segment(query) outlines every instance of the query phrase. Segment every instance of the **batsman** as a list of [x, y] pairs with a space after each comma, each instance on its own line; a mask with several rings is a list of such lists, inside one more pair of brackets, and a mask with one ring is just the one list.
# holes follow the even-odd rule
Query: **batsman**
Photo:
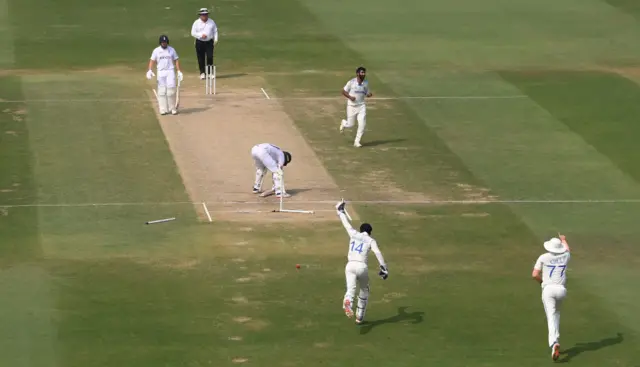
[[169, 45], [169, 37], [162, 34], [159, 38], [159, 46], [154, 49], [150, 58], [148, 66], [148, 71], [146, 75], [147, 79], [151, 80], [155, 75], [153, 71], [154, 62], [157, 67], [157, 97], [160, 115], [165, 115], [171, 112], [174, 116], [178, 113], [177, 108], [176, 95], [177, 91], [176, 78], [176, 69], [177, 73], [178, 85], [183, 79], [183, 75], [180, 69], [179, 57], [175, 49]]
[[369, 296], [368, 255], [371, 250], [375, 255], [379, 264], [379, 270], [378, 275], [385, 281], [388, 276], [388, 269], [382, 254], [375, 239], [371, 237], [372, 227], [369, 223], [363, 223], [360, 227], [360, 232], [356, 231], [351, 225], [347, 217], [345, 207], [346, 203], [342, 200], [336, 204], [337, 213], [350, 238], [348, 254], [348, 262], [345, 268], [346, 284], [346, 292], [343, 302], [343, 309], [347, 317], [352, 318], [354, 314], [352, 307], [357, 285], [359, 285], [359, 291], [355, 322], [361, 325], [364, 321]]

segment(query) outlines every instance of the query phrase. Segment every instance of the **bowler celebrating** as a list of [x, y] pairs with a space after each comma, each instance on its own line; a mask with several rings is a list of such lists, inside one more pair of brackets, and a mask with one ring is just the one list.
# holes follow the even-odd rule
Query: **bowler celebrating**
[[361, 66], [356, 69], [356, 77], [347, 82], [342, 91], [342, 95], [347, 99], [347, 118], [342, 120], [340, 126], [340, 133], [346, 128], [352, 128], [355, 124], [357, 118], [358, 126], [354, 143], [354, 147], [361, 147], [361, 139], [365, 129], [366, 123], [366, 110], [365, 97], [371, 97], [372, 95], [369, 90], [368, 81], [365, 80], [366, 76], [366, 68]]

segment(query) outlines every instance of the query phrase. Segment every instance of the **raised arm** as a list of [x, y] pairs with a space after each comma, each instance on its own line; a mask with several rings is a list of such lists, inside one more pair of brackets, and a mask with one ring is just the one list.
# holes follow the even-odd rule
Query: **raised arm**
[[566, 240], [566, 236], [559, 234], [558, 234], [561, 241], [567, 252], [570, 252], [570, 248], [567, 241]]
[[337, 213], [345, 229], [350, 237], [357, 235], [358, 233], [351, 225], [351, 224], [346, 216], [344, 208], [346, 204], [343, 200], [336, 204], [336, 207]]

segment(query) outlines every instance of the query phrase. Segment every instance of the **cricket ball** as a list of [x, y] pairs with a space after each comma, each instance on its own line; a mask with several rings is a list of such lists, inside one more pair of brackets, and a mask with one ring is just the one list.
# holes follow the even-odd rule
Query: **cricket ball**
[[300, 264], [296, 264], [296, 269], [300, 269]]

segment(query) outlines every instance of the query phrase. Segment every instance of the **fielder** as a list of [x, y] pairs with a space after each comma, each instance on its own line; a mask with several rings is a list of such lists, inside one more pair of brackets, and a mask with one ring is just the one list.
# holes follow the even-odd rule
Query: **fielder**
[[[267, 170], [272, 171], [273, 186], [272, 191], [275, 191], [276, 196], [290, 197], [290, 194], [286, 193], [282, 184], [283, 173], [282, 169], [290, 163], [292, 158], [291, 154], [272, 144], [262, 143], [252, 147], [251, 152], [256, 168], [255, 181], [253, 188], [253, 193], [257, 194], [261, 192], [262, 184]], [[266, 196], [267, 191], [261, 196]]]
[[366, 80], [366, 68], [362, 67], [358, 67], [356, 71], [356, 77], [347, 82], [342, 91], [342, 95], [348, 99], [347, 104], [347, 119], [341, 121], [340, 128], [341, 134], [345, 128], [352, 128], [355, 124], [357, 118], [358, 126], [354, 143], [354, 147], [360, 147], [362, 146], [360, 142], [366, 126], [366, 110], [365, 97], [371, 97], [372, 93], [369, 91], [368, 82]]
[[150, 58], [148, 68], [147, 79], [151, 80], [154, 75], [153, 70], [153, 65], [156, 64], [157, 68], [157, 96], [160, 115], [166, 115], [170, 111], [173, 115], [177, 115], [176, 92], [176, 76], [175, 69], [177, 69], [177, 78], [180, 83], [183, 79], [183, 75], [180, 69], [179, 56], [173, 47], [169, 46], [169, 40], [167, 35], [161, 35], [159, 38], [159, 46], [154, 49]]
[[551, 349], [551, 358], [555, 361], [559, 358], [560, 352], [559, 336], [560, 316], [560, 307], [567, 293], [565, 286], [566, 280], [566, 270], [570, 257], [570, 249], [565, 237], [559, 234], [559, 238], [553, 238], [548, 241], [544, 242], [544, 247], [548, 252], [539, 256], [533, 269], [532, 276], [535, 280], [541, 284], [542, 290], [542, 300], [548, 324], [548, 342]]
[[368, 260], [368, 253], [371, 249], [375, 255], [379, 264], [379, 271], [378, 275], [385, 281], [388, 276], [388, 270], [383, 256], [378, 247], [376, 240], [371, 237], [372, 227], [369, 223], [363, 223], [360, 227], [360, 232], [357, 232], [351, 225], [345, 213], [345, 202], [341, 201], [336, 206], [337, 213], [350, 238], [348, 256], [348, 262], [345, 268], [346, 284], [346, 292], [343, 302], [343, 309], [347, 317], [351, 318], [354, 314], [352, 307], [356, 289], [356, 283], [359, 284], [360, 291], [358, 297], [355, 322], [359, 324], [363, 323], [367, 306], [369, 293]]

